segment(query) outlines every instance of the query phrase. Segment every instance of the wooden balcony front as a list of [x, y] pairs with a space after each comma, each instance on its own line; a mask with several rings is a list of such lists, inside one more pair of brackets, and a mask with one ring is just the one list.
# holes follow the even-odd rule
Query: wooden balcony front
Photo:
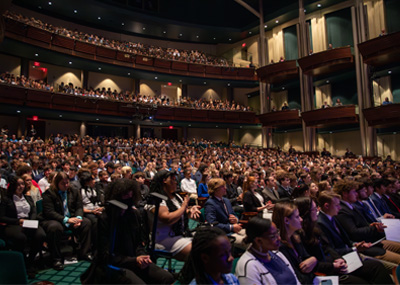
[[356, 111], [356, 105], [346, 105], [344, 106], [333, 107], [322, 109], [318, 109], [301, 113], [301, 116], [307, 127], [314, 127], [319, 128], [332, 126], [345, 125], [357, 124], [359, 121], [359, 117]]
[[321, 76], [326, 75], [337, 72], [342, 70], [346, 70], [354, 67], [354, 58], [351, 51], [351, 47], [340, 47], [342, 48], [337, 48], [320, 52], [298, 59], [299, 66], [300, 66], [305, 74], [315, 76]]
[[363, 57], [363, 60], [366, 64], [378, 67], [379, 66], [383, 66], [400, 62], [400, 32], [394, 33], [372, 39], [359, 44], [358, 45], [359, 50]]
[[239, 123], [256, 124], [256, 117], [254, 112], [234, 111], [207, 110], [200, 110], [189, 108], [170, 107], [164, 106], [158, 106], [154, 118], [157, 120], [182, 121], [203, 122], [209, 122], [232, 123]]
[[385, 128], [395, 126], [400, 126], [400, 102], [395, 104], [390, 104], [371, 108], [363, 109], [363, 113], [370, 127], [381, 128]]
[[260, 122], [263, 126], [270, 127], [274, 128], [279, 127], [298, 126], [302, 124], [302, 121], [300, 116], [299, 115], [299, 110], [287, 110], [283, 111], [280, 111], [265, 113], [258, 116], [258, 118]]
[[72, 39], [31, 26], [19, 22], [9, 18], [5, 18], [5, 36], [9, 38], [35, 46], [51, 50], [71, 56], [71, 55], [95, 61], [148, 71], [187, 76], [220, 79], [253, 81], [257, 80], [254, 68], [221, 67], [223, 66], [206, 65], [162, 59], [149, 56], [137, 55], [131, 53]]
[[299, 74], [296, 60], [289, 60], [264, 66], [256, 70], [258, 79], [266, 83], [275, 84], [283, 82], [289, 80], [293, 79], [298, 78]]

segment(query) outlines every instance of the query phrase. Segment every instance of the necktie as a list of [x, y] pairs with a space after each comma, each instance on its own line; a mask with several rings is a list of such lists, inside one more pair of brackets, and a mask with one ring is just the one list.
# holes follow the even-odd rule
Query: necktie
[[229, 213], [226, 205], [223, 199], [221, 201], [224, 207], [225, 211], [229, 217]]
[[400, 209], [393, 201], [390, 197], [387, 197], [390, 203], [394, 205], [398, 212], [400, 213]]
[[66, 192], [62, 192], [61, 195], [62, 200], [63, 204], [64, 216], [66, 217], [70, 217], [70, 215], [67, 202], [67, 194]]

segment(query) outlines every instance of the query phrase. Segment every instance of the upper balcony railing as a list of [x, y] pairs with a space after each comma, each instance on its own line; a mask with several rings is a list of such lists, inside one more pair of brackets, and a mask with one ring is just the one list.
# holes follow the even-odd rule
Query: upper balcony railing
[[170, 60], [137, 54], [117, 49], [110, 48], [82, 41], [54, 33], [49, 31], [25, 24], [10, 18], [6, 18], [6, 37], [58, 52], [91, 60], [148, 71], [195, 77], [234, 80], [243, 80], [252, 81], [257, 80], [254, 68], [242, 68], [223, 66], [199, 64], [181, 61]]

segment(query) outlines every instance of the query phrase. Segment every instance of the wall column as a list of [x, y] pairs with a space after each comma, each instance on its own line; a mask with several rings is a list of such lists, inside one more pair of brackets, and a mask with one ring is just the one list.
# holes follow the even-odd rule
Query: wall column
[[[300, 81], [301, 99], [302, 111], [309, 111], [314, 109], [314, 98], [313, 81], [312, 77], [304, 74], [300, 67]], [[297, 30], [299, 35], [298, 39], [299, 53], [299, 57], [308, 56], [309, 50], [309, 39], [307, 31], [307, 25], [305, 19], [304, 4], [304, 0], [299, 0], [299, 22]], [[316, 132], [314, 128], [307, 127], [303, 121], [303, 129], [304, 151], [316, 151]]]
[[140, 94], [140, 80], [139, 78], [135, 78], [134, 81], [134, 94], [136, 95]]
[[84, 121], [82, 121], [80, 127], [80, 136], [82, 139], [85, 135], [86, 137], [87, 127], [86, 122]]
[[88, 89], [88, 82], [89, 72], [87, 70], [83, 70], [82, 72], [81, 70], [81, 78], [82, 86], [84, 89]]
[[356, 71], [357, 89], [360, 123], [360, 128], [362, 152], [363, 156], [377, 156], [377, 140], [376, 131], [374, 128], [368, 127], [368, 124], [362, 112], [363, 109], [373, 107], [373, 104], [371, 92], [372, 87], [371, 84], [370, 71], [368, 66], [363, 63], [362, 55], [360, 53], [358, 49], [358, 43], [368, 40], [365, 31], [367, 30], [364, 15], [364, 8], [363, 1], [357, 0], [355, 6], [351, 8], [354, 48], [354, 54]]
[[21, 66], [20, 73], [22, 77], [22, 75], [25, 76], [27, 79], [29, 76], [29, 59], [25, 58], [22, 58], [21, 61]]
[[18, 139], [19, 138], [22, 136], [26, 136], [26, 116], [22, 115], [18, 116], [18, 118], [17, 135], [16, 133]]
[[262, 129], [262, 148], [268, 148], [269, 146], [268, 147], [269, 134], [269, 130], [268, 128], [263, 126]]
[[234, 129], [230, 127], [231, 128], [227, 128], [227, 133], [228, 143], [231, 143], [233, 140]]
[[187, 86], [188, 88], [187, 84], [182, 84], [182, 98], [185, 97], [189, 96], [188, 95], [188, 91]]
[[141, 128], [140, 124], [136, 124], [138, 125], [135, 125], [135, 138], [138, 139], [140, 138]]
[[186, 127], [183, 127], [183, 140], [186, 141], [187, 141], [187, 139], [188, 127], [184, 126]]

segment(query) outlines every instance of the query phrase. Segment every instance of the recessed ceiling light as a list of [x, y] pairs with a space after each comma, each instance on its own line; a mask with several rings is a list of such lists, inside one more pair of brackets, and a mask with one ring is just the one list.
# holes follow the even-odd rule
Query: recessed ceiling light
[[96, 122], [97, 121], [100, 119], [96, 118]]
[[21, 113], [21, 111], [19, 110], [15, 111], [18, 113]]
[[101, 20], [101, 17], [99, 15], [98, 20]]
[[218, 126], [215, 127], [218, 128]]
[[277, 23], [279, 23], [279, 20], [274, 21]]
[[233, 40], [231, 39], [230, 37], [229, 41]]
[[37, 58], [39, 56], [36, 52], [35, 55]]
[[326, 80], [327, 85], [329, 83], [331, 82], [328, 80]]
[[282, 90], [285, 90], [285, 87], [283, 85]]
[[155, 79], [156, 80], [159, 78], [156, 76]]
[[308, 10], [304, 9], [304, 13], [306, 13], [306, 11]]
[[197, 38], [199, 38], [198, 34], [196, 37]]
[[179, 81], [180, 82], [182, 82], [181, 78]]
[[76, 10], [74, 10], [75, 15], [77, 13], [79, 12]]
[[265, 25], [264, 24], [264, 28], [267, 28], [269, 26]]
[[213, 39], [216, 40], [215, 36]]
[[251, 30], [249, 33], [250, 34], [252, 34]]
[[164, 31], [163, 30], [163, 34], [166, 34], [168, 32]]
[[101, 70], [103, 68], [99, 67], [98, 70]]
[[240, 126], [240, 128], [243, 128], [243, 126]]
[[124, 26], [126, 24], [122, 22], [121, 25]]
[[228, 83], [227, 86], [230, 86], [232, 84]]
[[191, 127], [191, 124], [187, 125], [190, 127]]
[[60, 113], [59, 117], [62, 118], [63, 117]]
[[179, 36], [182, 36], [184, 34], [180, 33]]
[[47, 4], [51, 6], [52, 4], [52, 2], [47, 2], [49, 3]]
[[129, 73], [128, 71], [128, 75], [131, 75], [130, 71]]
[[70, 66], [72, 63], [70, 60], [69, 62]]
[[132, 123], [132, 121], [128, 121], [131, 123]]
[[322, 7], [322, 6], [319, 2], [317, 5], [318, 8]]
[[42, 9], [42, 6], [38, 6], [38, 9]]
[[391, 74], [393, 72], [390, 70], [389, 69], [388, 74]]
[[143, 26], [143, 30], [146, 30], [145, 26], [144, 28]]
[[205, 81], [204, 84], [207, 84]]

